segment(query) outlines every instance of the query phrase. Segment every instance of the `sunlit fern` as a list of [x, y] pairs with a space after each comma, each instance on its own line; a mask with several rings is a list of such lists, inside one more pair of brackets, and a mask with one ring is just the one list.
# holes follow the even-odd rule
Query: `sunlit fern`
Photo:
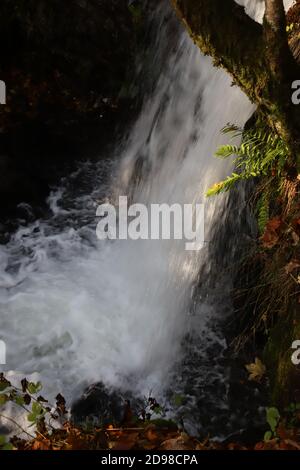
[[264, 233], [267, 223], [270, 217], [270, 202], [269, 195], [267, 192], [263, 192], [260, 197], [257, 203], [256, 210], [257, 214], [257, 218], [259, 233], [262, 234]]
[[237, 182], [260, 176], [266, 176], [275, 171], [280, 174], [287, 158], [288, 151], [287, 147], [280, 138], [280, 137], [264, 130], [246, 131], [232, 124], [229, 124], [221, 130], [225, 134], [231, 134], [231, 138], [242, 138], [242, 143], [239, 145], [232, 145], [228, 144], [220, 147], [215, 154], [218, 158], [225, 159], [231, 156], [235, 156], [233, 163], [235, 170], [232, 174], [222, 181], [213, 185], [207, 192], [207, 196], [212, 196], [230, 190]]

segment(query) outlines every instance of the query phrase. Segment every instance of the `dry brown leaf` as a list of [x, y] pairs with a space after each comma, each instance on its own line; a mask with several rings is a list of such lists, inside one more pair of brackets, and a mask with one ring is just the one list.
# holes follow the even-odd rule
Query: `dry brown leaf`
[[290, 439], [286, 439], [285, 442], [288, 445], [294, 448], [295, 449], [300, 450], [300, 444]]
[[113, 450], [123, 451], [130, 450], [134, 448], [136, 444], [136, 442], [139, 436], [139, 432], [134, 432], [127, 435], [122, 436], [115, 444], [113, 447]]
[[158, 440], [159, 438], [155, 427], [150, 425], [146, 430], [145, 435], [146, 439], [151, 442], [154, 442]]
[[280, 217], [276, 217], [269, 220], [266, 226], [265, 231], [262, 237], [261, 238], [262, 245], [266, 248], [272, 248], [278, 243], [279, 239], [279, 234], [278, 232], [281, 227], [283, 223], [282, 219]]
[[275, 217], [271, 219], [270, 219], [267, 224], [266, 229], [270, 231], [274, 231], [281, 227], [281, 226], [283, 222], [281, 218], [279, 217]]
[[249, 374], [248, 380], [251, 381], [261, 382], [262, 379], [266, 372], [266, 368], [265, 366], [260, 359], [256, 357], [255, 362], [250, 364], [246, 365], [245, 366], [250, 375]]
[[156, 448], [156, 444], [154, 443], [152, 443], [145, 439], [141, 439], [143, 440], [138, 440], [138, 442], [137, 443], [139, 448], [146, 450], [154, 450]]
[[296, 269], [300, 267], [300, 261], [296, 259], [293, 259], [286, 265], [284, 269], [285, 269], [286, 274], [290, 274], [291, 273]]
[[33, 442], [31, 450], [35, 451], [39, 450], [40, 451], [50, 450], [51, 448], [51, 444], [50, 440], [41, 440], [37, 439]]
[[300, 240], [300, 238], [298, 234], [294, 231], [293, 230], [291, 234], [293, 241], [293, 246], [297, 246]]
[[172, 439], [168, 439], [163, 442], [162, 443], [160, 447], [161, 450], [193, 450], [195, 449], [195, 445], [193, 440], [186, 434], [185, 433], [181, 433], [178, 437]]
[[261, 238], [262, 243], [263, 247], [268, 248], [272, 248], [278, 243], [279, 239], [279, 237], [276, 232], [268, 231], [269, 232], [265, 232], [265, 233]]

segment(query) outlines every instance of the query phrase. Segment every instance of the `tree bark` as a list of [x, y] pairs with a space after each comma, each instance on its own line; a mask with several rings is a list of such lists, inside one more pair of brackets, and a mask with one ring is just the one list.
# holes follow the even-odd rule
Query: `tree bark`
[[286, 19], [285, 12], [282, 0], [265, 0], [265, 11], [263, 27], [264, 31], [264, 39], [266, 46], [266, 56], [270, 71], [271, 71], [274, 77], [284, 80], [289, 76], [290, 71], [293, 71], [294, 63], [293, 57], [289, 47], [286, 31]]

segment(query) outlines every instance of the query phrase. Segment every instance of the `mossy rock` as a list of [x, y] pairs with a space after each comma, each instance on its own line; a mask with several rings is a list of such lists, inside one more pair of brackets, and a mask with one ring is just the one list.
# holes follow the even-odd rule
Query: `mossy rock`
[[296, 309], [285, 316], [280, 317], [275, 326], [271, 329], [266, 347], [264, 353], [264, 361], [269, 372], [270, 385], [271, 389], [271, 397], [272, 403], [280, 407], [284, 407], [294, 402], [300, 402], [300, 366], [294, 365], [291, 359], [293, 351], [291, 346], [296, 339], [300, 340], [300, 320]]

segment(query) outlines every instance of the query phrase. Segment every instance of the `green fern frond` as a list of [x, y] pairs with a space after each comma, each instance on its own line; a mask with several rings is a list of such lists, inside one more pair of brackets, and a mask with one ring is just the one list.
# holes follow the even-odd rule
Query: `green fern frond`
[[232, 138], [239, 136], [243, 134], [243, 129], [236, 125], [231, 123], [227, 123], [221, 130], [222, 133], [225, 134], [232, 134]]
[[279, 136], [263, 129], [244, 131], [240, 128], [232, 124], [227, 124], [221, 131], [225, 134], [231, 134], [232, 139], [242, 135], [242, 141], [240, 145], [231, 145], [229, 144], [220, 146], [215, 155], [219, 158], [224, 159], [234, 155], [233, 164], [238, 173], [234, 173], [225, 180], [218, 183], [211, 187], [207, 192], [207, 196], [212, 196], [227, 191], [240, 180], [248, 179], [252, 177], [267, 176], [275, 167], [279, 175], [283, 168], [288, 154], [287, 147]]
[[232, 175], [227, 177], [227, 179], [218, 183], [214, 185], [207, 191], [206, 196], [208, 197], [217, 195], [221, 193], [227, 192], [229, 190], [236, 184], [238, 180], [242, 179], [242, 176], [238, 174], [234, 173]]
[[228, 158], [228, 157], [238, 153], [239, 149], [239, 147], [234, 145], [222, 145], [224, 146], [220, 146], [216, 152], [215, 155], [216, 156], [223, 159]]
[[269, 219], [269, 198], [268, 194], [264, 193], [263, 193], [258, 201], [256, 210], [257, 214], [257, 217], [259, 232], [261, 236], [264, 233], [267, 223]]

